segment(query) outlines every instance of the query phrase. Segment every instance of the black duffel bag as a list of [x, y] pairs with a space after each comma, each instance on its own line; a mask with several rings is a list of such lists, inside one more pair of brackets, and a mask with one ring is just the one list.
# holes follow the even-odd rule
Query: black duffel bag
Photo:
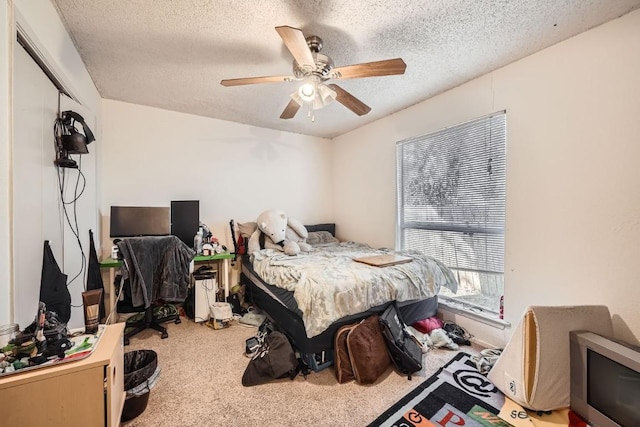
[[406, 330], [406, 326], [401, 318], [394, 302], [388, 306], [384, 312], [379, 318], [382, 334], [386, 342], [389, 355], [397, 371], [408, 376], [410, 380], [412, 374], [422, 369], [422, 350]]
[[286, 378], [294, 379], [298, 372], [298, 362], [290, 342], [284, 334], [278, 331], [272, 331], [267, 334], [260, 346], [255, 352], [244, 373], [242, 379], [242, 386], [250, 386], [263, 384], [271, 381], [275, 379]]

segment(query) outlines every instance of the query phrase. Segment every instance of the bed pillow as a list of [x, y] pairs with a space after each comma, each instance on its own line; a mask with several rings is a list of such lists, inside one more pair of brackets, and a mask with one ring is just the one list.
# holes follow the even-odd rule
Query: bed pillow
[[339, 240], [333, 236], [330, 232], [326, 231], [313, 231], [308, 233], [308, 236], [306, 242], [311, 245], [316, 245], [339, 242]]
[[243, 223], [239, 223], [237, 224], [238, 230], [243, 239], [249, 239], [253, 233], [257, 228], [257, 223], [255, 222], [247, 222]]

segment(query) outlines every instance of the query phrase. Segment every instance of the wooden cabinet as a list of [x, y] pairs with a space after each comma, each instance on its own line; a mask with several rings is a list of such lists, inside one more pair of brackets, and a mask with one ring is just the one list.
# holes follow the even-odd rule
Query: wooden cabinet
[[123, 334], [125, 323], [120, 323], [106, 326], [96, 348], [90, 356], [84, 359], [0, 378], [0, 417], [2, 425], [13, 426], [100, 426], [113, 427], [118, 426], [125, 396], [124, 385]]

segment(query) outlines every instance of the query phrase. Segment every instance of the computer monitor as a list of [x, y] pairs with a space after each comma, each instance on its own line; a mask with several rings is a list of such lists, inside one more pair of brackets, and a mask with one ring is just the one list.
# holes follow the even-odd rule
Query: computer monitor
[[184, 201], [171, 201], [171, 234], [177, 237], [190, 247], [192, 247], [194, 243], [194, 237], [198, 231], [200, 222], [199, 219], [199, 200], [186, 200]]
[[129, 206], [111, 206], [110, 227], [110, 238], [122, 237], [155, 236], [170, 235], [170, 207], [151, 207]]

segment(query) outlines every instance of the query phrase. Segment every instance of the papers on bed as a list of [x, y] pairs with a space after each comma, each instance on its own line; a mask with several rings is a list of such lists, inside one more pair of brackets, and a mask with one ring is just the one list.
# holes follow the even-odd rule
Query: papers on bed
[[382, 267], [391, 266], [411, 262], [412, 258], [404, 256], [393, 254], [384, 254], [382, 255], [370, 256], [358, 258], [355, 258], [354, 261], [359, 262], [373, 266]]

